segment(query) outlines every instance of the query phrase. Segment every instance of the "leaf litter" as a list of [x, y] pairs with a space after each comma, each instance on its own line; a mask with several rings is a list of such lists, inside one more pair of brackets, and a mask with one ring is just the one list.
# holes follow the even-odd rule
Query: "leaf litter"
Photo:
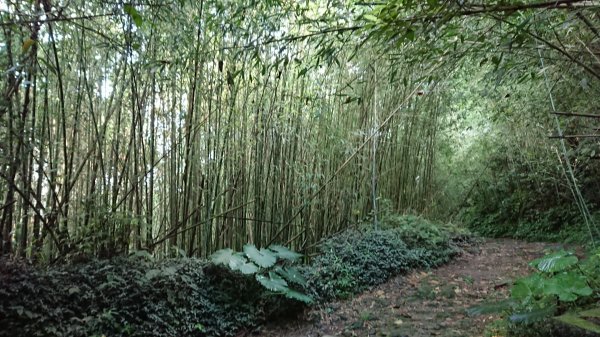
[[288, 320], [265, 325], [248, 335], [263, 337], [327, 337], [350, 336], [405, 337], [456, 336], [481, 336], [487, 324], [499, 317], [491, 314], [474, 317], [466, 315], [466, 309], [485, 301], [501, 300], [507, 298], [512, 280], [527, 274], [533, 270], [528, 264], [532, 259], [540, 257], [551, 244], [545, 243], [531, 243], [509, 239], [486, 239], [481, 245], [468, 249], [448, 264], [432, 270], [420, 270], [390, 279], [385, 283], [350, 299], [331, 302], [317, 306], [293, 321]]

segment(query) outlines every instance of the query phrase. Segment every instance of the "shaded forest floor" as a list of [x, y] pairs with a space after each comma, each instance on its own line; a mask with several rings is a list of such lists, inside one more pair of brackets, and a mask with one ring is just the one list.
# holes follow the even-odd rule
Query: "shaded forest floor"
[[393, 278], [387, 282], [351, 299], [328, 303], [312, 310], [299, 319], [265, 326], [254, 332], [254, 336], [269, 337], [367, 336], [414, 337], [435, 336], [483, 336], [486, 325], [497, 317], [492, 316], [468, 317], [464, 310], [483, 301], [505, 298], [509, 295], [508, 290], [512, 280], [529, 272], [528, 262], [540, 256], [544, 249], [554, 246], [547, 243], [531, 243], [507, 239], [487, 239], [479, 246], [468, 249], [460, 256], [445, 266], [429, 271], [415, 271], [409, 274]]

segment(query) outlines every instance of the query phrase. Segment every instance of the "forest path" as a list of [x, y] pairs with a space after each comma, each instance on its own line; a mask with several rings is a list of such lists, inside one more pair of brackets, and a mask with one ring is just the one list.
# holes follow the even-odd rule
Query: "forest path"
[[485, 325], [495, 318], [491, 315], [476, 317], [467, 316], [464, 310], [485, 300], [501, 299], [508, 297], [511, 281], [530, 272], [528, 262], [542, 254], [544, 249], [556, 246], [556, 244], [541, 243], [531, 243], [508, 239], [486, 239], [481, 245], [472, 248], [442, 267], [428, 271], [415, 271], [406, 275], [398, 276], [381, 285], [348, 300], [342, 300], [325, 304], [312, 310], [304, 319], [265, 326], [254, 332], [253, 336], [268, 337], [311, 337], [356, 336], [422, 337], [429, 336], [457, 337], [462, 336], [484, 336]]

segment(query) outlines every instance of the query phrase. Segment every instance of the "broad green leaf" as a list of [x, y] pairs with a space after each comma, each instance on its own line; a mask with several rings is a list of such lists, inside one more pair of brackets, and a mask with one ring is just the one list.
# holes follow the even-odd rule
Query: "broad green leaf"
[[172, 276], [176, 274], [177, 272], [177, 268], [173, 266], [171, 266], [162, 269], [161, 274], [165, 276]]
[[523, 278], [517, 280], [511, 289], [511, 297], [514, 299], [522, 302], [526, 301], [533, 296], [541, 295], [543, 286], [545, 280], [538, 274], [533, 274], [533, 275]]
[[583, 317], [587, 317], [600, 318], [600, 308], [595, 308], [597, 309], [593, 309], [580, 312], [579, 315]]
[[225, 248], [227, 249], [222, 249], [215, 252], [210, 256], [210, 260], [215, 264], [220, 264], [229, 265], [229, 261], [230, 261], [233, 254], [233, 250], [229, 248]]
[[516, 300], [523, 301], [531, 296], [532, 294], [531, 290], [528, 285], [522, 282], [516, 282], [511, 289], [511, 297]]
[[301, 257], [302, 257], [302, 254], [297, 253], [283, 246], [277, 245], [272, 245], [268, 247], [269, 249], [275, 252], [275, 254], [278, 258], [292, 261], [296, 260]]
[[273, 252], [267, 249], [261, 248], [259, 251], [253, 244], [248, 244], [243, 247], [244, 252], [248, 258], [259, 266], [264, 268], [268, 268], [273, 266], [276, 262], [276, 257]]
[[131, 4], [127, 4], [125, 5], [124, 6], [124, 12], [130, 16], [134, 23], [138, 28], [142, 26], [143, 22], [142, 16], [139, 13]]
[[259, 269], [255, 264], [251, 262], [246, 262], [248, 263], [244, 263], [239, 269], [241, 273], [249, 275], [250, 274], [254, 274], [259, 271]]
[[533, 309], [533, 310], [526, 312], [521, 312], [512, 314], [509, 318], [510, 321], [516, 323], [528, 323], [540, 321], [548, 318], [552, 316], [555, 311], [555, 307], [552, 306], [550, 307]]
[[285, 279], [290, 282], [298, 284], [304, 287], [307, 283], [307, 281], [304, 277], [296, 268], [290, 267], [284, 268], [278, 267], [274, 270]]
[[242, 265], [244, 265], [247, 261], [242, 253], [235, 253], [232, 249], [228, 248], [226, 249], [222, 249], [217, 251], [211, 255], [210, 260], [215, 264], [220, 264], [228, 266], [232, 270], [236, 270], [240, 269]]
[[153, 258], [153, 257], [148, 251], [144, 250], [137, 250], [130, 254], [130, 257], [137, 258], [144, 258], [142, 259], [152, 260]]
[[554, 318], [563, 323], [577, 327], [591, 332], [600, 333], [600, 326], [592, 322], [586, 320], [573, 313], [568, 313]]
[[267, 289], [272, 291], [279, 292], [285, 292], [289, 291], [287, 283], [285, 280], [275, 273], [269, 272], [268, 276], [263, 275], [259, 274], [256, 275], [256, 280]]
[[236, 254], [232, 254], [231, 258], [228, 264], [231, 270], [239, 270], [243, 265], [247, 263], [247, 260], [242, 253], [234, 253]]
[[466, 310], [469, 316], [476, 316], [488, 314], [493, 313], [498, 313], [511, 308], [517, 303], [513, 300], [509, 299], [503, 301], [492, 303], [486, 303], [471, 307]]
[[564, 272], [553, 277], [545, 281], [543, 290], [545, 294], [557, 295], [561, 301], [569, 302], [577, 300], [579, 297], [591, 295], [593, 291], [587, 284], [585, 276], [574, 273]]
[[292, 290], [289, 290], [285, 292], [285, 296], [288, 298], [293, 299], [309, 304], [313, 302], [313, 298], [305, 294]]
[[530, 266], [534, 267], [543, 272], [551, 273], [565, 270], [574, 265], [578, 262], [578, 258], [572, 254], [573, 253], [562, 250], [561, 251], [550, 254], [538, 259], [536, 259], [530, 262]]

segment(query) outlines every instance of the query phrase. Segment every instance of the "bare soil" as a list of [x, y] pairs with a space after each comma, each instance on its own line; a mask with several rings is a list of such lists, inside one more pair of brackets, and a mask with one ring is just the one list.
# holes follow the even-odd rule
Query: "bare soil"
[[250, 334], [261, 337], [308, 337], [363, 336], [414, 337], [437, 336], [451, 337], [466, 336], [483, 336], [486, 325], [497, 318], [492, 315], [476, 317], [471, 317], [466, 314], [466, 309], [479, 303], [508, 297], [511, 281], [530, 272], [529, 261], [542, 255], [544, 250], [557, 245], [546, 243], [531, 243], [508, 239], [487, 239], [479, 246], [468, 249], [447, 265], [428, 271], [415, 271], [409, 274], [396, 277], [381, 285], [348, 300], [331, 302], [312, 309], [296, 320], [276, 323], [264, 326]]

